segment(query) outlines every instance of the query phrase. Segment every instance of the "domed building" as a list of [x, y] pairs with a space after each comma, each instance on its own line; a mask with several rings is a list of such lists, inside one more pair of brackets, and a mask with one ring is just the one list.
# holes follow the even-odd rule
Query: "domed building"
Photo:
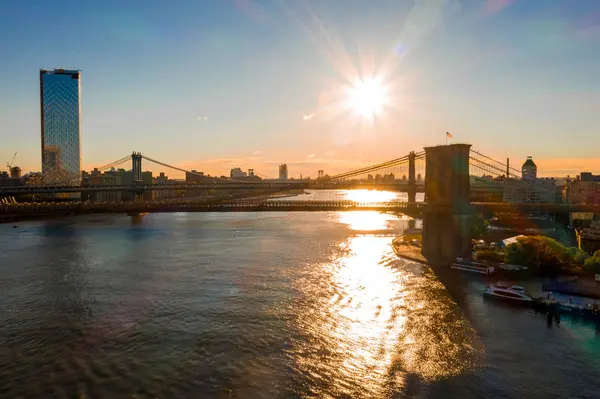
[[535, 163], [533, 161], [531, 156], [528, 156], [526, 161], [525, 162], [522, 166], [522, 178], [525, 179], [536, 179], [537, 177], [537, 167]]

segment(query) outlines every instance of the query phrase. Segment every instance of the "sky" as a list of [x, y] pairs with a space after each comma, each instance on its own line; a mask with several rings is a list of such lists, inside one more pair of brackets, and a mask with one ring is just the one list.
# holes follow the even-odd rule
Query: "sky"
[[[66, 68], [82, 70], [82, 150], [84, 170], [103, 165], [136, 151], [169, 164], [213, 174], [227, 174], [231, 167], [253, 168], [265, 176], [277, 176], [277, 164], [287, 162], [291, 175], [316, 175], [318, 169], [337, 173], [403, 156], [410, 151], [445, 143], [445, 131], [453, 133], [453, 141], [470, 143], [477, 151], [518, 166], [531, 154], [542, 176], [575, 174], [583, 170], [600, 173], [600, 83], [600, 1], [594, 0], [225, 0], [53, 0], [0, 1], [0, 166], [18, 153], [15, 163], [25, 170], [41, 170], [39, 87], [39, 68]], [[372, 82], [386, 97], [368, 115], [349, 97], [362, 82]]]

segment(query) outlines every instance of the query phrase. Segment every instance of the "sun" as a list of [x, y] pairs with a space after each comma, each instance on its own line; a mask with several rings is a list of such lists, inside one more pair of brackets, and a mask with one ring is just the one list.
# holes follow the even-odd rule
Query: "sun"
[[349, 107], [363, 117], [374, 117], [382, 111], [387, 101], [387, 89], [381, 82], [379, 79], [364, 79], [357, 82], [347, 89], [347, 98]]

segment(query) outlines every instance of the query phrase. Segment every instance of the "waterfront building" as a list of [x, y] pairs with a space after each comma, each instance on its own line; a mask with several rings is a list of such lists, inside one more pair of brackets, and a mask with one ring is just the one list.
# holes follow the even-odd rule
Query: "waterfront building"
[[279, 165], [279, 180], [288, 180], [288, 167], [286, 163]]
[[195, 184], [193, 183], [199, 184], [205, 182], [207, 177], [204, 174], [204, 172], [199, 172], [195, 170], [191, 170], [192, 173], [188, 172], [186, 172], [186, 183], [191, 184]]
[[[178, 182], [171, 180], [166, 176], [164, 172], [160, 172], [159, 176], [154, 178], [154, 185], [159, 185], [164, 186], [176, 184]], [[155, 194], [155, 199], [158, 200], [169, 198], [173, 198], [177, 196], [177, 191], [173, 189], [174, 190], [157, 190]]]
[[522, 177], [524, 180], [531, 179], [536, 179], [537, 177], [537, 167], [535, 163], [533, 161], [531, 156], [528, 156], [525, 162], [522, 166]]
[[592, 221], [589, 227], [581, 229], [580, 231], [577, 231], [577, 239], [579, 248], [583, 251], [591, 254], [600, 249], [600, 221]]
[[557, 195], [560, 191], [557, 187], [554, 179], [529, 179], [525, 180], [513, 179], [505, 179], [504, 182], [503, 202], [522, 203], [522, 202], [545, 203], [555, 203]]
[[590, 172], [581, 172], [580, 175], [580, 180], [586, 182], [600, 182], [600, 175], [594, 175]]
[[600, 182], [587, 180], [576, 180], [569, 182], [565, 188], [567, 202], [573, 204], [587, 204], [600, 205]]
[[503, 200], [504, 190], [504, 180], [494, 179], [489, 176], [478, 177], [474, 176], [470, 176], [470, 191], [471, 201], [476, 202], [500, 202]]
[[21, 180], [20, 170], [18, 176], [14, 173], [12, 169], [11, 169], [9, 174], [8, 172], [4, 171], [0, 172], [0, 187], [13, 187], [18, 186], [22, 184], [22, 178]]
[[81, 72], [77, 70], [53, 69], [55, 70], [40, 70], [40, 96], [42, 163], [42, 174], [45, 184], [79, 184], [81, 180], [81, 118], [80, 95]]
[[241, 168], [237, 167], [230, 169], [230, 178], [233, 179], [239, 179], [247, 177], [247, 176], [246, 172], [242, 171]]
[[[153, 173], [150, 171], [146, 171], [142, 172], [142, 183], [144, 186], [148, 186], [152, 185], [154, 181], [153, 178]], [[154, 201], [156, 198], [156, 191], [152, 190], [147, 190], [143, 192], [143, 200], [148, 201]]]
[[[89, 177], [89, 184], [95, 186], [113, 186], [122, 185], [120, 177], [116, 172], [112, 171], [101, 174], [94, 174]], [[120, 202], [122, 199], [120, 191], [98, 191], [90, 194], [90, 198], [94, 201], [101, 202]]]

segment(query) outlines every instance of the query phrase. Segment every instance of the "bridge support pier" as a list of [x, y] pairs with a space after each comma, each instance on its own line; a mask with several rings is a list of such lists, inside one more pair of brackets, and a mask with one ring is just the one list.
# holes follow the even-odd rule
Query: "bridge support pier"
[[470, 187], [469, 164], [470, 144], [453, 144], [426, 148], [426, 160], [425, 193], [428, 200], [423, 213], [423, 224], [422, 253], [431, 263], [445, 263], [453, 261], [459, 256], [470, 260], [472, 251], [472, 222], [474, 214], [470, 204]]
[[142, 157], [141, 153], [137, 152], [133, 152], [131, 156], [132, 160], [132, 176], [133, 182], [134, 184], [138, 184], [142, 182]]
[[411, 151], [408, 156], [409, 166], [408, 174], [409, 172], [408, 179], [408, 188], [407, 192], [408, 196], [408, 204], [416, 204], [416, 178], [415, 169], [416, 156], [414, 152], [415, 151]]
[[[135, 186], [140, 186], [143, 184], [142, 169], [142, 156], [140, 152], [133, 152], [131, 156], [132, 160], [132, 184]], [[143, 199], [143, 190], [140, 188], [139, 190], [134, 192], [134, 200], [137, 202], [141, 202]]]

